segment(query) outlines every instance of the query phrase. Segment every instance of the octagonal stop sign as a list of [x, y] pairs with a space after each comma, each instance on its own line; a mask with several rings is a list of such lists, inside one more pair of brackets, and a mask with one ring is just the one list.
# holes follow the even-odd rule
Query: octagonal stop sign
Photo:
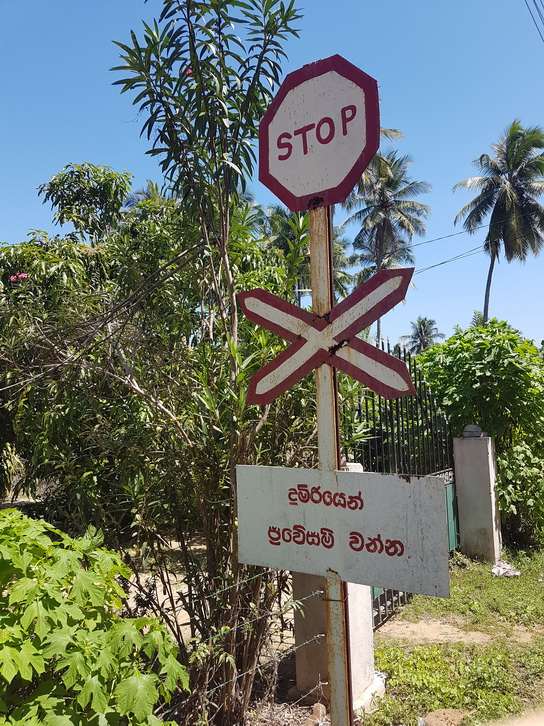
[[287, 75], [261, 122], [259, 132], [259, 179], [293, 212], [344, 201], [378, 149], [380, 132], [377, 81], [337, 54], [305, 66]]

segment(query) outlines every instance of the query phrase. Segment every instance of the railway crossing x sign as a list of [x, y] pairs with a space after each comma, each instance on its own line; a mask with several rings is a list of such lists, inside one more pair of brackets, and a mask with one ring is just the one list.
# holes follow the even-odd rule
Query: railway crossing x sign
[[328, 315], [321, 317], [300, 308], [262, 289], [254, 290], [239, 294], [239, 301], [247, 317], [290, 342], [290, 346], [251, 378], [247, 399], [249, 403], [269, 404], [312, 370], [325, 363], [342, 371], [385, 398], [413, 395], [415, 391], [407, 368], [404, 362], [367, 343], [356, 336], [404, 298], [413, 270], [408, 268], [381, 271], [333, 308]]

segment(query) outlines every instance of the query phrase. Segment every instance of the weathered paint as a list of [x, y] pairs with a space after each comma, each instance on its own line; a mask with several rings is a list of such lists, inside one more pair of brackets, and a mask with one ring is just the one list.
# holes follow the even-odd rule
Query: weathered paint
[[[326, 624], [326, 640], [331, 726], [353, 726], [353, 701], [347, 592], [347, 586], [338, 573], [328, 570], [325, 574]], [[330, 314], [334, 303], [333, 264], [332, 210], [330, 206], [309, 210], [310, 261], [310, 272], [312, 291], [312, 302], [314, 313], [322, 318]], [[340, 451], [338, 405], [338, 387], [335, 369], [328, 366], [319, 366], [316, 371], [316, 406], [318, 437], [318, 459], [321, 476], [335, 489], [337, 482], [334, 473], [340, 466]], [[373, 663], [373, 650], [370, 657]]]
[[449, 596], [448, 548], [445, 486], [442, 478], [429, 476], [415, 477], [371, 473], [335, 472], [316, 470], [241, 466], [237, 468], [239, 533], [239, 557], [242, 562], [318, 575], [336, 572], [346, 581], [442, 597]]
[[[310, 371], [325, 363], [339, 369], [386, 398], [413, 395], [415, 392], [406, 363], [359, 339], [355, 336], [404, 298], [413, 270], [403, 269], [382, 270], [332, 309], [320, 314], [316, 308], [315, 292], [313, 298], [314, 315], [262, 289], [254, 290], [239, 294], [239, 301], [247, 317], [291, 342], [290, 346], [254, 376], [250, 383], [247, 400], [251, 403], [269, 403], [287, 390]], [[317, 260], [314, 267], [319, 271], [323, 265]]]
[[305, 66], [287, 76], [261, 122], [259, 132], [259, 179], [292, 210], [299, 211], [344, 201], [379, 147], [379, 109], [377, 84], [375, 80], [340, 56], [336, 55]]

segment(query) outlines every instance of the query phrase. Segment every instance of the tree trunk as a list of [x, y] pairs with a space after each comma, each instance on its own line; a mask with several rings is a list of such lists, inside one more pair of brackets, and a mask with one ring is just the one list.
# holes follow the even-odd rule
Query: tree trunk
[[492, 277], [496, 256], [493, 252], [491, 258], [487, 279], [485, 291], [484, 303], [483, 316], [483, 325], [486, 325], [488, 320], [489, 300]]

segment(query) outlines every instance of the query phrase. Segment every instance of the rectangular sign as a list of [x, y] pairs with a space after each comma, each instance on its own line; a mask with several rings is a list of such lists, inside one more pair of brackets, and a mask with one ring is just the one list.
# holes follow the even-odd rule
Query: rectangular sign
[[442, 597], [449, 597], [449, 582], [445, 480], [438, 477], [385, 474], [253, 466], [237, 466], [237, 475], [239, 560], [244, 563], [325, 576], [330, 569], [337, 572], [344, 581]]

